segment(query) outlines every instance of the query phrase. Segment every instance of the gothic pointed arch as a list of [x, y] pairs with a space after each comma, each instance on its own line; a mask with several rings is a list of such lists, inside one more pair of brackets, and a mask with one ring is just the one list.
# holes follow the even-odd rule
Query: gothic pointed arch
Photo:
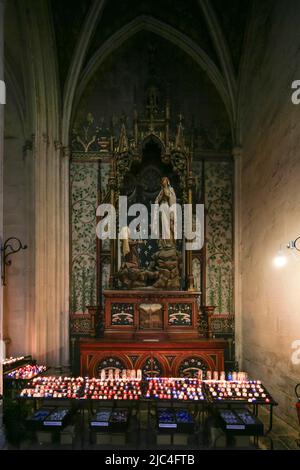
[[72, 108], [72, 113], [75, 110], [84, 92], [89, 81], [96, 71], [110, 54], [116, 50], [129, 39], [141, 31], [146, 31], [151, 32], [165, 39], [178, 47], [193, 59], [207, 74], [209, 78], [216, 88], [225, 106], [231, 125], [233, 127], [233, 107], [225, 80], [217, 67], [207, 54], [194, 41], [184, 34], [173, 27], [161, 21], [146, 15], [141, 15], [120, 29], [106, 40], [98, 50], [93, 55], [82, 72], [80, 78], [74, 101]]
[[226, 82], [231, 104], [233, 122], [236, 122], [236, 98], [237, 84], [231, 56], [227, 41], [218, 20], [213, 7], [209, 0], [199, 0], [199, 3], [206, 21], [216, 49], [222, 68]]
[[79, 77], [91, 38], [94, 32], [107, 0], [94, 0], [85, 20], [77, 43], [69, 69], [64, 91], [63, 107], [62, 130], [62, 141], [65, 146], [68, 145], [69, 133], [69, 128], [71, 116], [74, 97]]

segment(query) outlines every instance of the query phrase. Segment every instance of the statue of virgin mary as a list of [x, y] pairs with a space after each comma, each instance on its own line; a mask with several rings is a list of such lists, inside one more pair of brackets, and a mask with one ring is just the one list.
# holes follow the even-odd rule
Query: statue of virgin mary
[[[159, 211], [156, 212], [155, 218], [155, 222], [159, 231], [159, 237], [158, 244], [160, 249], [165, 248], [172, 248], [176, 247], [176, 195], [174, 190], [171, 185], [168, 177], [163, 177], [161, 180], [161, 189], [158, 195], [155, 200], [155, 204], [159, 204]], [[157, 212], [159, 216], [157, 221]]]

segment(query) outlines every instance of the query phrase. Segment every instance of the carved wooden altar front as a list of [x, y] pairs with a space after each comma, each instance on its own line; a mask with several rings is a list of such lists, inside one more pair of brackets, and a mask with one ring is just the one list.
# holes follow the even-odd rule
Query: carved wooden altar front
[[153, 290], [108, 290], [104, 291], [105, 305], [105, 321], [104, 336], [111, 339], [150, 340], [158, 340], [194, 339], [199, 338], [199, 328], [198, 323], [199, 317], [198, 302], [199, 292], [175, 291]]
[[81, 355], [81, 373], [85, 376], [95, 377], [100, 376], [101, 369], [141, 369], [144, 377], [166, 376], [167, 377], [197, 377], [199, 370], [205, 371], [220, 371], [224, 370], [224, 348], [227, 341], [214, 339], [214, 340], [201, 339], [203, 340], [191, 340], [187, 343], [186, 340], [149, 342], [106, 340], [102, 341], [92, 340], [82, 340], [80, 345]]

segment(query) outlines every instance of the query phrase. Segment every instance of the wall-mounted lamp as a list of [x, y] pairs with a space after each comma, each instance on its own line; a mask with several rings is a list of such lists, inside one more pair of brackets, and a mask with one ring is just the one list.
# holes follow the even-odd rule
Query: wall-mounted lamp
[[1, 248], [1, 271], [2, 285], [6, 285], [6, 266], [12, 265], [11, 264], [11, 259], [7, 259], [12, 255], [18, 252], [22, 249], [26, 249], [28, 245], [22, 245], [21, 241], [18, 238], [14, 237], [9, 237], [4, 243]]
[[274, 265], [279, 268], [285, 266], [287, 263], [287, 259], [282, 250], [281, 248], [277, 253], [276, 257], [274, 259]]
[[[273, 261], [275, 266], [280, 268], [286, 265], [288, 260], [280, 245], [280, 248], [276, 256]], [[286, 246], [287, 249], [300, 251], [300, 236], [293, 240], [289, 241]]]
[[[300, 251], [300, 236], [298, 237], [294, 240], [288, 242], [287, 247], [287, 248], [292, 249], [297, 249], [295, 250]], [[296, 245], [299, 244], [299, 246]]]

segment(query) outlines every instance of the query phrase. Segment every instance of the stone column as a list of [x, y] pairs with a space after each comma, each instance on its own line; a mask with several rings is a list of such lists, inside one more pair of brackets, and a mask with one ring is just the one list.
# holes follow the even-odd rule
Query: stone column
[[35, 282], [35, 235], [33, 227], [35, 223], [34, 212], [35, 201], [34, 196], [34, 187], [35, 177], [33, 169], [34, 167], [34, 156], [35, 136], [32, 134], [31, 139], [26, 140], [23, 147], [23, 153], [24, 171], [26, 175], [26, 186], [25, 190], [26, 206], [28, 209], [28, 216], [30, 224], [24, 234], [24, 238], [28, 247], [26, 263], [26, 269], [27, 273], [26, 278], [26, 290], [24, 318], [25, 324], [25, 328], [23, 333], [24, 337], [24, 351], [28, 354], [32, 354], [35, 358], [35, 334], [33, 326], [35, 323], [35, 317], [34, 310], [35, 300], [34, 296]]
[[27, 0], [26, 7], [20, 2], [20, 22], [24, 27], [24, 36], [26, 40], [24, 50], [28, 58], [28, 70], [24, 71], [28, 77], [28, 94], [33, 118], [32, 125], [34, 137], [32, 152], [34, 183], [34, 271], [35, 277], [30, 341], [34, 358], [58, 369], [63, 365], [68, 365], [69, 355], [68, 333], [69, 301], [69, 246], [68, 193], [69, 189], [68, 178], [68, 149], [64, 148], [61, 142], [61, 119], [59, 99], [59, 81], [57, 71], [55, 36], [52, 26], [49, 4], [46, 0], [41, 1]]
[[70, 365], [69, 323], [69, 293], [70, 289], [69, 284], [70, 269], [69, 252], [70, 248], [69, 227], [70, 223], [69, 216], [69, 168], [71, 153], [70, 148], [66, 146], [67, 147], [62, 147], [60, 171], [61, 201], [60, 203], [61, 211], [60, 225], [61, 239], [60, 243], [61, 251], [61, 301], [60, 305], [61, 325], [61, 355], [60, 359], [61, 365], [64, 369], [68, 369]]
[[239, 363], [239, 367], [242, 368], [242, 314], [241, 291], [242, 287], [241, 282], [241, 217], [242, 195], [241, 181], [242, 159], [242, 148], [237, 146], [233, 150], [232, 152], [234, 160], [234, 267], [234, 300], [235, 322], [235, 353], [236, 359]]

